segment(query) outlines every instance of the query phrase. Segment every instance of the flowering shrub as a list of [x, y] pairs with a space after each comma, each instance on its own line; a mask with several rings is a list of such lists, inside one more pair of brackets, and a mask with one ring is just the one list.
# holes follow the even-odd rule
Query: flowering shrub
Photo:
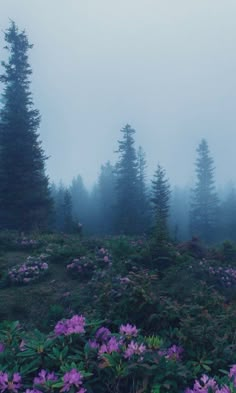
[[235, 393], [236, 391], [236, 365], [233, 365], [231, 368], [229, 373], [227, 377], [223, 379], [222, 383], [220, 386], [215, 379], [216, 378], [211, 378], [206, 375], [203, 375], [199, 380], [195, 380], [193, 387], [193, 389], [187, 388], [184, 393]]
[[85, 332], [84, 328], [85, 324], [85, 317], [76, 315], [71, 318], [72, 319], [63, 320], [59, 321], [56, 325], [54, 331], [57, 336], [62, 335], [70, 335], [74, 333], [83, 333]]
[[107, 266], [111, 266], [112, 264], [112, 257], [108, 250], [106, 248], [102, 247], [96, 251], [96, 257], [95, 255], [96, 261], [96, 263], [100, 265], [99, 266], [103, 268]]
[[88, 257], [84, 256], [82, 257], [73, 259], [66, 267], [69, 275], [74, 278], [90, 278], [93, 272], [95, 267], [94, 264]]
[[228, 287], [235, 286], [236, 284], [236, 269], [229, 266], [217, 266], [215, 262], [204, 259], [201, 260], [196, 262], [195, 261], [194, 267], [192, 263], [191, 265], [190, 263], [189, 270], [190, 270], [194, 269], [197, 273], [197, 270], [204, 275], [206, 280], [209, 280], [213, 282], [217, 285], [223, 287]]
[[28, 249], [36, 247], [41, 244], [39, 243], [41, 242], [37, 242], [39, 241], [33, 239], [29, 239], [25, 237], [22, 238], [17, 240], [16, 241], [16, 245], [22, 248]]
[[[114, 392], [121, 393], [125, 392], [130, 393], [136, 392], [142, 387], [151, 392], [153, 384], [158, 382], [163, 383], [168, 378], [169, 384], [174, 387], [178, 380], [176, 387], [183, 381], [184, 370], [179, 358], [167, 358], [159, 354], [157, 349], [148, 345], [148, 339], [140, 335], [136, 326], [129, 324], [122, 324], [116, 333], [112, 333], [107, 327], [103, 326], [95, 329], [98, 323], [88, 323], [83, 316], [75, 315], [71, 318], [59, 321], [56, 325], [53, 334], [45, 335], [36, 331], [29, 334], [23, 331], [19, 324], [11, 325], [0, 325], [0, 340], [1, 344], [0, 363], [0, 393], [15, 393], [21, 392], [30, 393], [44, 393], [48, 392], [55, 393], [67, 392], [72, 393], [110, 393]], [[171, 392], [178, 392], [177, 388]], [[163, 392], [169, 391], [164, 388]]]
[[12, 268], [8, 271], [8, 273], [7, 277], [10, 283], [15, 284], [27, 284], [38, 279], [45, 274], [48, 270], [48, 263], [44, 260], [40, 258], [38, 258], [28, 257], [26, 262], [21, 265], [18, 265]]

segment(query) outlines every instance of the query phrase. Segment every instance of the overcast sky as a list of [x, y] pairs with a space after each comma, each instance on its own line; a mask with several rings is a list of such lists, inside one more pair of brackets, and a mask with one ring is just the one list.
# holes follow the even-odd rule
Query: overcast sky
[[[117, 158], [114, 152], [117, 148], [117, 141], [121, 136], [120, 129], [128, 122], [136, 131], [136, 144], [142, 146], [147, 155], [148, 172], [151, 177], [158, 162], [165, 168], [172, 183], [183, 185], [194, 179], [195, 149], [203, 136], [207, 139], [215, 162], [217, 183], [224, 183], [231, 179], [236, 182], [236, 0], [0, 0], [0, 26], [2, 31], [8, 27], [10, 18], [16, 22], [20, 29], [25, 29], [34, 47], [30, 54], [30, 63], [34, 71], [32, 87], [35, 104], [42, 116], [40, 131], [43, 146], [50, 158], [47, 164], [47, 171], [51, 179], [57, 182], [61, 179], [68, 185], [74, 175], [81, 174], [89, 187], [96, 179], [101, 165], [109, 160], [114, 163]], [[2, 34], [0, 43], [2, 48], [4, 44]], [[4, 52], [1, 48], [0, 59]]]

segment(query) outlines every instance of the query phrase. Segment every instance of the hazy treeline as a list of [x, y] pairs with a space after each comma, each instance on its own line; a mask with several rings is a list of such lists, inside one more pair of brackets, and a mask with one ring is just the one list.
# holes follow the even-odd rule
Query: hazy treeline
[[5, 33], [7, 60], [2, 62], [3, 72], [0, 76], [1, 99], [0, 114], [0, 229], [28, 231], [36, 229], [60, 231], [69, 233], [80, 230], [78, 223], [82, 223], [83, 233], [107, 235], [121, 234], [132, 235], [151, 234], [159, 241], [169, 239], [181, 240], [196, 236], [209, 243], [225, 239], [236, 240], [236, 192], [234, 187], [230, 186], [220, 192], [216, 192], [214, 160], [211, 156], [207, 142], [203, 139], [197, 148], [195, 171], [195, 183], [192, 189], [188, 188], [173, 187], [169, 182], [164, 168], [158, 164], [151, 180], [147, 180], [146, 172], [147, 164], [143, 149], [135, 145], [135, 131], [128, 123], [121, 131], [121, 136], [117, 143], [116, 160], [115, 164], [107, 162], [102, 166], [96, 183], [90, 193], [86, 188], [80, 173], [69, 186], [51, 184], [45, 173], [46, 157], [39, 138], [40, 112], [34, 108], [32, 94], [30, 90], [30, 79], [32, 72], [28, 60], [28, 52], [32, 47], [25, 32], [19, 30], [15, 23], [11, 22]]
[[[169, 182], [164, 170], [160, 165], [153, 175], [153, 179], [148, 180], [146, 174], [147, 164], [145, 154], [141, 147], [135, 148], [134, 132], [128, 124], [122, 131], [123, 141], [118, 141], [117, 162], [113, 165], [108, 161], [102, 166], [96, 183], [90, 192], [86, 189], [81, 174], [73, 179], [70, 186], [66, 187], [61, 183], [57, 185], [53, 184], [51, 189], [55, 207], [53, 229], [61, 231], [76, 231], [79, 222], [83, 224], [83, 232], [91, 234], [137, 234], [150, 233], [155, 226], [154, 198], [153, 196], [155, 179], [160, 181], [160, 172], [158, 177], [158, 170], [163, 172], [163, 177], [165, 184], [161, 187], [167, 200], [162, 206], [166, 206], [167, 231], [172, 239], [178, 241], [189, 239], [193, 236], [197, 236], [207, 242], [214, 242], [227, 239], [236, 241], [236, 191], [233, 184], [229, 184], [217, 192], [214, 179], [214, 162], [210, 154], [207, 142], [203, 139], [197, 148], [195, 169], [195, 185], [191, 187], [172, 186]], [[157, 201], [161, 199], [161, 189]]]

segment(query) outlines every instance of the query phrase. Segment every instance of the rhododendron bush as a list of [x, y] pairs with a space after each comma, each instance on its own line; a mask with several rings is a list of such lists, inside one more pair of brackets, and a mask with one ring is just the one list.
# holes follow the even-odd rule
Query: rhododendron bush
[[28, 257], [26, 262], [20, 265], [15, 266], [9, 270], [7, 275], [8, 281], [12, 284], [27, 284], [38, 279], [45, 274], [48, 270], [48, 264], [45, 260], [44, 258], [40, 258]]
[[82, 393], [89, 392], [93, 393], [102, 392], [135, 392], [142, 388], [149, 392], [155, 383], [164, 381], [168, 378], [170, 383], [181, 385], [186, 371], [182, 363], [182, 356], [185, 350], [177, 345], [157, 347], [153, 347], [152, 342], [149, 337], [143, 336], [137, 327], [128, 323], [122, 324], [118, 330], [113, 332], [105, 326], [99, 326], [98, 322], [90, 323], [81, 315], [75, 315], [70, 318], [58, 321], [52, 333], [45, 335], [38, 331], [26, 333], [19, 323], [2, 323], [0, 333], [0, 392], [11, 392], [15, 393], [22, 392], [78, 392]]

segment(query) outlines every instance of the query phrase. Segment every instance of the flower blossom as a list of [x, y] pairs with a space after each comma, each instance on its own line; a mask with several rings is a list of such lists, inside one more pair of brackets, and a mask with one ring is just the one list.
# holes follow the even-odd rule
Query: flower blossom
[[56, 325], [54, 329], [54, 331], [57, 336], [62, 335], [69, 335], [75, 333], [79, 334], [85, 332], [84, 325], [85, 327], [85, 318], [82, 316], [74, 315], [71, 319], [63, 320], [59, 321]]
[[111, 337], [107, 343], [102, 344], [99, 350], [99, 355], [102, 355], [103, 353], [107, 353], [109, 354], [113, 352], [117, 352], [119, 351], [121, 342], [117, 341], [115, 337]]
[[126, 324], [128, 325], [121, 325], [120, 328], [120, 334], [122, 334], [126, 336], [132, 337], [136, 337], [138, 333], [138, 331], [135, 325], [134, 326], [130, 324]]
[[12, 392], [17, 393], [18, 391], [21, 387], [22, 386], [21, 381], [22, 379], [19, 373], [13, 373], [12, 379], [10, 381], [9, 378], [8, 373], [4, 372], [0, 372], [0, 392], [2, 393], [6, 391], [7, 390]]
[[127, 349], [125, 350], [124, 357], [129, 359], [134, 355], [139, 355], [143, 354], [146, 350], [146, 346], [144, 344], [140, 344], [140, 345], [132, 340], [130, 344], [129, 342]]
[[62, 390], [61, 388], [61, 392], [68, 392], [72, 386], [74, 386], [80, 389], [76, 392], [79, 393], [85, 393], [86, 391], [87, 390], [82, 387], [81, 386], [83, 382], [83, 378], [82, 374], [75, 369], [72, 369], [64, 375], [63, 380], [64, 384]]
[[50, 373], [43, 369], [39, 372], [38, 377], [37, 377], [34, 378], [34, 385], [45, 385], [46, 382], [51, 381], [56, 381], [57, 379], [57, 377], [54, 372], [52, 372]]

